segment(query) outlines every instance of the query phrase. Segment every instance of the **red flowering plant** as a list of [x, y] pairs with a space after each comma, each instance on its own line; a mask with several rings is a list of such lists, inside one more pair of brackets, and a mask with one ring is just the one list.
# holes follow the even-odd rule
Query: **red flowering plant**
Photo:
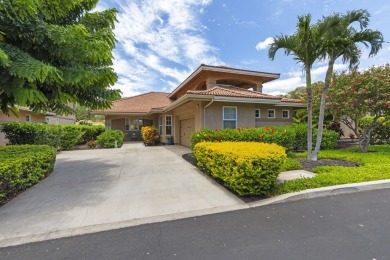
[[[385, 116], [389, 117], [390, 113], [390, 108], [388, 105], [390, 98], [390, 65], [386, 64], [385, 66], [373, 67], [361, 72], [343, 73], [334, 75], [327, 99], [327, 109], [350, 129], [352, 130], [355, 135], [359, 140], [359, 145], [362, 152], [367, 152], [372, 133], [376, 128], [380, 126], [379, 118]], [[370, 119], [361, 120], [364, 116], [370, 114]]]

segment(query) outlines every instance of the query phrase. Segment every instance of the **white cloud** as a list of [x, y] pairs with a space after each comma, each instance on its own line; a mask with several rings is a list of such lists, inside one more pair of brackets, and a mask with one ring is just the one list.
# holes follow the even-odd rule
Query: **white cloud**
[[260, 42], [256, 45], [256, 49], [258, 50], [262, 50], [268, 48], [269, 45], [273, 43], [273, 38], [271, 37], [269, 37], [264, 40], [265, 41]]
[[279, 95], [284, 94], [300, 86], [304, 86], [304, 82], [302, 82], [301, 77], [291, 77], [291, 78], [275, 80], [264, 84], [263, 91], [265, 93], [275, 95]]
[[[115, 33], [118, 42], [115, 57], [114, 68], [120, 79], [117, 84], [121, 89], [126, 87], [125, 84], [129, 84], [129, 89], [126, 93], [139, 92], [143, 89], [155, 90], [170, 89], [186, 78], [190, 72], [202, 63], [213, 65], [225, 64], [218, 59], [218, 50], [207, 41], [202, 32], [208, 28], [201, 24], [199, 17], [212, 0], [174, 0], [166, 1], [144, 0], [134, 0], [123, 2], [115, 1], [120, 6], [117, 18], [119, 22], [116, 26]], [[146, 81], [141, 84], [142, 78]]]

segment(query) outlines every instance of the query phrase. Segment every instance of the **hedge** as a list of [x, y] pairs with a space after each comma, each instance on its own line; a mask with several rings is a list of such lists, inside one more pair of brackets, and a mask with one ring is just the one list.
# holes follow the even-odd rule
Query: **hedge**
[[286, 159], [285, 149], [279, 145], [253, 142], [202, 142], [195, 145], [193, 152], [199, 167], [214, 178], [222, 181], [224, 185], [240, 196], [248, 196], [269, 195], [275, 187], [277, 176]]
[[124, 135], [122, 131], [118, 130], [108, 130], [106, 131], [97, 137], [97, 143], [103, 148], [114, 148], [115, 146], [115, 141], [117, 142], [117, 146], [120, 147], [122, 146], [124, 138]]
[[53, 170], [56, 157], [56, 149], [45, 145], [16, 145], [12, 146], [6, 146], [0, 147], [0, 205], [6, 201], [8, 197], [10, 197], [19, 192], [24, 190], [37, 183]]
[[[286, 148], [288, 151], [294, 151], [305, 150], [307, 146], [307, 125], [294, 125], [290, 126], [272, 127], [248, 128], [242, 128], [218, 130], [202, 129], [193, 133], [191, 137], [192, 148], [198, 143], [204, 141], [219, 142], [225, 141], [244, 142], [254, 142], [275, 143]], [[321, 149], [332, 149], [336, 147], [338, 137], [340, 136], [334, 131], [324, 129], [321, 147]], [[313, 133], [313, 139], [315, 142], [316, 133]]]
[[68, 150], [73, 148], [77, 144], [85, 144], [89, 141], [98, 139], [96, 138], [105, 131], [104, 126], [98, 126], [76, 125], [69, 124], [65, 125], [51, 125], [40, 123], [16, 122], [9, 122], [1, 125], [0, 130], [5, 133], [6, 138], [8, 138], [11, 145], [32, 144], [43, 145], [48, 145], [60, 149]]
[[9, 122], [1, 125], [1, 131], [5, 133], [5, 137], [9, 139], [9, 144], [14, 145], [30, 144], [43, 145], [48, 145], [56, 148], [60, 146], [60, 139], [63, 131], [61, 125], [49, 125], [41, 123], [15, 122]]

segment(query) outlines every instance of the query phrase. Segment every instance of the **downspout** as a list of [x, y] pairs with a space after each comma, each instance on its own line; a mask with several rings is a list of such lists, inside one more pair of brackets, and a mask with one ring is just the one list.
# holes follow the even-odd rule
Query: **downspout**
[[214, 96], [211, 101], [204, 107], [204, 123], [203, 128], [206, 128], [206, 108], [210, 106], [214, 101]]

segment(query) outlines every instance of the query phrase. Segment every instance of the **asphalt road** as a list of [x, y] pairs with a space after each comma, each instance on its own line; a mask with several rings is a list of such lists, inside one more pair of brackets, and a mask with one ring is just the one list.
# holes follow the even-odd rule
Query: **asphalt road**
[[74, 237], [60, 239], [5, 248], [0, 248], [0, 259], [157, 259], [295, 259], [351, 259], [355, 260], [362, 259], [369, 260], [390, 259], [390, 189], [383, 189], [290, 202], [249, 209], [173, 221], [145, 225]]

